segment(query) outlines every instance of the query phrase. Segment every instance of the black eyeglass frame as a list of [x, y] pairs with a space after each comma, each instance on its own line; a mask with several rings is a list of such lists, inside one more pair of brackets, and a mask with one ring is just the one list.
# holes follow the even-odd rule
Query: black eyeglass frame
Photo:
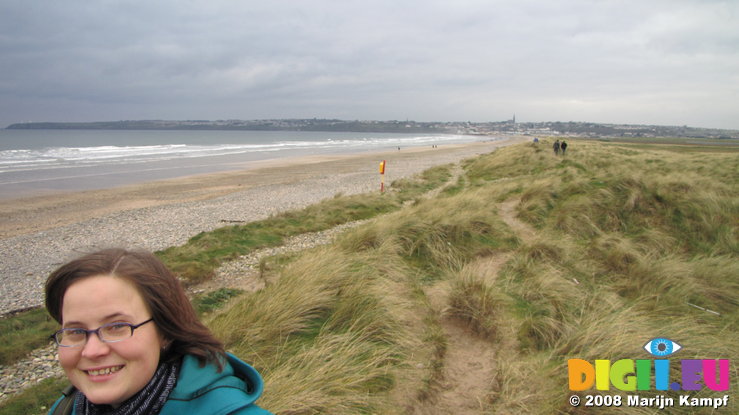
[[[95, 333], [101, 342], [108, 343], [114, 343], [122, 341], [132, 337], [136, 329], [148, 323], [153, 321], [153, 317], [143, 322], [135, 325], [134, 324], [118, 322], [105, 324], [95, 329], [87, 330], [89, 329], [73, 328], [63, 328], [54, 333], [50, 336], [50, 340], [52, 340], [60, 347], [77, 347], [84, 346], [89, 339], [90, 334]], [[131, 331], [130, 336], [119, 340], [106, 340], [101, 337], [100, 330], [106, 327], [115, 326], [125, 325], [129, 327]], [[85, 341], [77, 345], [62, 345], [59, 338], [63, 333], [68, 331], [85, 332]]]

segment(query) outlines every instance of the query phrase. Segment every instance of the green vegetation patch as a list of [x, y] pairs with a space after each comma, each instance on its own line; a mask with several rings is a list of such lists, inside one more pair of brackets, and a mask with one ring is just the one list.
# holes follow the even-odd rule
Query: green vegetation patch
[[201, 233], [192, 238], [184, 245], [157, 252], [161, 259], [179, 276], [188, 284], [195, 284], [211, 278], [214, 274], [216, 268], [224, 261], [236, 258], [257, 249], [282, 244], [284, 238], [308, 232], [315, 232], [325, 230], [342, 223], [369, 218], [399, 207], [392, 199], [378, 195], [360, 195], [356, 196], [344, 196], [327, 200], [299, 211], [286, 212], [267, 219], [242, 225], [220, 228], [213, 231]]
[[399, 209], [402, 201], [412, 199], [446, 182], [450, 175], [448, 165], [427, 170], [417, 178], [401, 180], [393, 183], [393, 192], [334, 197], [300, 210], [285, 212], [261, 221], [252, 222], [244, 225], [230, 226], [198, 234], [182, 246], [172, 247], [157, 253], [162, 260], [182, 279], [186, 285], [196, 284], [212, 278], [217, 267], [223, 262], [248, 253], [256, 249], [282, 244], [284, 238], [308, 232], [316, 232], [328, 229], [343, 223], [370, 218]]
[[220, 288], [220, 289], [194, 296], [192, 303], [198, 315], [208, 314], [223, 307], [228, 302], [233, 298], [245, 293], [243, 290], [230, 288]]
[[391, 185], [393, 190], [397, 192], [397, 196], [400, 202], [414, 199], [429, 191], [434, 189], [448, 182], [451, 176], [451, 165], [433, 167], [419, 174], [421, 176], [393, 181]]
[[46, 415], [55, 401], [62, 396], [62, 391], [69, 383], [68, 379], [52, 378], [48, 378], [40, 382], [36, 385], [32, 386], [0, 403], [0, 415]]
[[3, 333], [3, 341], [0, 345], [0, 365], [6, 365], [11, 364], [25, 356], [31, 350], [41, 347], [47, 346], [50, 342], [49, 337], [54, 331], [58, 329], [58, 323], [49, 316], [45, 309], [38, 308], [22, 312], [13, 316], [0, 319], [0, 332]]

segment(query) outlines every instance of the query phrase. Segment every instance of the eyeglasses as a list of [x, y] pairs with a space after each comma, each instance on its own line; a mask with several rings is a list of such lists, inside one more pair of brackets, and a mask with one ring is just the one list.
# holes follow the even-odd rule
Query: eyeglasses
[[65, 328], [55, 332], [51, 337], [60, 347], [76, 347], [85, 345], [88, 339], [90, 334], [95, 333], [102, 342], [109, 343], [118, 342], [132, 337], [134, 330], [149, 322], [153, 321], [153, 318], [136, 325], [120, 322], [111, 323], [103, 325], [96, 329], [90, 330], [79, 328]]

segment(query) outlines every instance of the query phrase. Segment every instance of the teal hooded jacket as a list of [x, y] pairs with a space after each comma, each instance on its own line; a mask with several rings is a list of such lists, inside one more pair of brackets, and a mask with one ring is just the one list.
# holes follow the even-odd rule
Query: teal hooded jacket
[[[271, 415], [271, 413], [259, 407], [255, 403], [263, 391], [263, 382], [261, 377], [255, 369], [229, 353], [228, 360], [222, 371], [218, 374], [216, 365], [210, 364], [200, 367], [197, 358], [189, 355], [184, 357], [175, 388], [171, 392], [159, 415], [181, 415], [185, 414], [200, 415]], [[60, 398], [48, 412], [52, 415], [63, 398]]]

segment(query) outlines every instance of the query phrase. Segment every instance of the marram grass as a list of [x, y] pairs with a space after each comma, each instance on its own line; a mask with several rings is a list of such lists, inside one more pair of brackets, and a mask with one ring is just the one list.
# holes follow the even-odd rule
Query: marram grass
[[[210, 323], [235, 352], [256, 363], [268, 381], [263, 405], [280, 413], [412, 413], [413, 402], [433, 402], [443, 384], [446, 344], [437, 318], [419, 299], [423, 288], [448, 280], [450, 288], [444, 315], [454, 317], [496, 349], [496, 370], [481, 401], [487, 413], [581, 413], [568, 404], [566, 364], [568, 358], [597, 359], [646, 358], [642, 347], [648, 339], [659, 336], [681, 341], [685, 349], [679, 358], [739, 356], [737, 348], [737, 220], [739, 213], [736, 181], [726, 180], [737, 167], [735, 158], [722, 153], [691, 153], [575, 141], [566, 159], [556, 158], [547, 150], [528, 144], [509, 147], [467, 162], [464, 176], [433, 200], [421, 200], [344, 234], [333, 246], [300, 256], [282, 270], [276, 283], [242, 300]], [[515, 214], [534, 229], [534, 239], [518, 236], [500, 216], [499, 203], [510, 198], [521, 198]], [[505, 258], [505, 263], [491, 272], [478, 266], [490, 258]], [[423, 382], [412, 383], [406, 374], [420, 371]], [[645, 409], [627, 408], [626, 413], [651, 413]], [[715, 311], [717, 315], [692, 307], [688, 302]], [[719, 396], [716, 392], [704, 390], [696, 396]]]
[[[737, 193], [736, 157], [728, 154], [690, 154], [656, 150], [643, 151], [620, 146], [575, 142], [576, 151], [544, 174], [529, 176], [522, 192], [518, 216], [537, 228], [540, 239], [517, 249], [495, 285], [514, 300], [513, 308], [503, 310], [505, 321], [515, 327], [516, 343], [500, 349], [497, 362], [502, 370], [491, 384], [491, 413], [585, 413], [568, 405], [566, 362], [568, 358], [596, 359], [649, 358], [640, 347], [652, 337], [665, 337], [678, 341], [686, 348], [677, 358], [731, 358], [738, 355], [736, 327], [738, 318], [739, 274], [737, 270], [737, 219], [739, 215]], [[523, 151], [521, 146], [480, 158], [478, 166], [484, 162], [492, 169], [496, 158], [512, 159], [504, 153]], [[602, 413], [652, 413], [651, 408], [602, 409]], [[704, 388], [697, 396], [718, 398], [723, 394]], [[674, 413], [692, 413], [692, 408], [671, 408]], [[722, 314], [718, 315], [692, 307], [689, 302]], [[500, 169], [512, 169], [511, 163], [503, 162]], [[737, 377], [737, 368], [732, 368], [731, 378]], [[643, 394], [654, 397], [655, 390]], [[570, 161], [576, 157], [577, 167]]]
[[394, 372], [418, 340], [413, 339], [421, 334], [406, 331], [411, 304], [405, 285], [395, 280], [403, 278], [404, 264], [381, 261], [381, 255], [347, 254], [332, 248], [322, 248], [310, 252], [286, 267], [278, 280], [261, 291], [247, 296], [209, 323], [219, 337], [225, 340], [229, 349], [260, 367], [270, 391], [266, 393], [262, 403], [276, 413], [299, 414], [325, 413], [350, 414], [364, 410], [379, 411], [385, 404], [380, 397], [394, 386]]

